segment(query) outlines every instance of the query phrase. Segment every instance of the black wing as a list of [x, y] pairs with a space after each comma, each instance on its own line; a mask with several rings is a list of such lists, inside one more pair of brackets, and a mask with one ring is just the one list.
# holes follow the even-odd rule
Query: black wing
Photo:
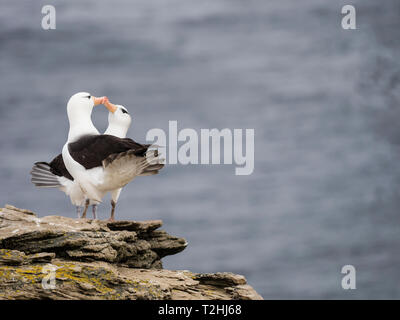
[[109, 135], [87, 135], [82, 137], [75, 142], [68, 144], [68, 150], [73, 159], [79, 163], [87, 169], [90, 169], [102, 166], [102, 162], [111, 155], [130, 151], [137, 156], [145, 156], [146, 152], [150, 145], [148, 144], [144, 145], [136, 142], [128, 138], [124, 138], [124, 139]]
[[66, 168], [63, 159], [62, 154], [60, 154], [52, 160], [49, 164], [50, 168], [52, 173], [58, 176], [62, 176], [67, 178], [73, 181], [74, 179]]

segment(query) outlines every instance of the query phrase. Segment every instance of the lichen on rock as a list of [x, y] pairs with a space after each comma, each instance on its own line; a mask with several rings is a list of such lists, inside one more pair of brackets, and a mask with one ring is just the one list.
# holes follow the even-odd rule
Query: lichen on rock
[[[200, 274], [184, 271], [163, 270], [161, 258], [178, 253], [186, 248], [187, 242], [182, 238], [172, 236], [162, 230], [156, 230], [162, 226], [162, 220], [146, 221], [120, 221], [112, 222], [82, 219], [78, 220], [60, 216], [47, 216], [40, 219], [31, 211], [7, 205], [0, 212], [0, 299], [262, 299], [247, 283], [244, 277], [230, 273]], [[43, 282], [52, 279], [54, 286], [46, 287]]]

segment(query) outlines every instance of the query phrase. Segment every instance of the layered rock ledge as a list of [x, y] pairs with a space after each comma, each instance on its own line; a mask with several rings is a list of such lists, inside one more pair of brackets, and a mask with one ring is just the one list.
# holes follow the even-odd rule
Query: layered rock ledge
[[229, 273], [201, 274], [188, 271], [174, 271], [162, 269], [162, 257], [178, 253], [187, 247], [185, 239], [172, 236], [162, 230], [158, 230], [162, 225], [162, 220], [144, 221], [120, 221], [112, 222], [82, 219], [78, 220], [60, 216], [47, 216], [39, 219], [34, 212], [7, 205], [0, 212], [0, 299], [263, 299], [246, 282], [245, 277]]

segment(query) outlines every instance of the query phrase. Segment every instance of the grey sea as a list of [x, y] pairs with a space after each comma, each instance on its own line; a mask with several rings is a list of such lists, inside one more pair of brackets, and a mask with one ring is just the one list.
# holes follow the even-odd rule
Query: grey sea
[[[168, 130], [168, 121], [177, 120], [179, 129], [226, 128], [255, 129], [255, 167], [252, 175], [235, 176], [235, 165], [167, 165], [157, 176], [138, 178], [123, 190], [117, 209], [117, 219], [162, 219], [167, 232], [186, 238], [189, 244], [185, 251], [164, 260], [164, 268], [209, 272], [228, 271], [245, 275], [250, 284], [266, 299], [326, 299], [400, 298], [400, 169], [399, 164], [400, 128], [398, 124], [400, 91], [400, 1], [353, 0], [357, 15], [357, 30], [345, 30], [341, 28], [342, 8], [347, 1], [180, 0], [50, 1], [56, 7], [56, 30], [42, 30], [42, 9], [49, 1], [23, 1], [3, 0], [0, 12], [0, 205], [10, 204], [35, 211], [41, 216], [53, 214], [75, 217], [75, 209], [63, 193], [53, 189], [37, 189], [31, 184], [29, 172], [34, 162], [50, 160], [60, 152], [69, 132], [65, 106], [69, 97], [79, 91], [108, 96], [112, 102], [124, 105], [132, 113], [133, 121], [128, 136], [139, 142], [145, 142], [146, 133], [153, 128]], [[343, 265], [353, 265], [356, 270], [356, 290], [342, 290]], [[92, 119], [101, 132], [107, 125], [107, 109], [96, 106]], [[100, 218], [108, 219], [110, 207], [108, 197], [99, 207]]]

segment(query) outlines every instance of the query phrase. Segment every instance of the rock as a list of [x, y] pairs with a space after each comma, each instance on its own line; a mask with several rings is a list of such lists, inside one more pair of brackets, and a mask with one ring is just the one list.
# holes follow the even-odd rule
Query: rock
[[95, 220], [78, 220], [60, 216], [47, 216], [39, 219], [32, 211], [23, 210], [7, 205], [0, 216], [0, 248], [17, 250], [29, 255], [42, 252], [54, 253], [56, 257], [79, 261], [101, 261], [140, 268], [162, 267], [161, 258], [184, 250], [187, 244], [184, 239], [171, 236], [164, 231], [154, 230], [162, 226], [161, 220], [140, 222], [134, 221], [121, 221], [111, 222]]
[[39, 218], [31, 211], [21, 209], [8, 205], [0, 211], [0, 299], [263, 299], [246, 282], [245, 277], [229, 273], [201, 274], [185, 271], [162, 270], [161, 258], [178, 253], [186, 248], [187, 243], [184, 239], [172, 236], [162, 230], [156, 230], [162, 226], [162, 221], [123, 221], [109, 222], [105, 221], [79, 220], [58, 216], [50, 216]]
[[117, 221], [109, 222], [107, 223], [107, 227], [111, 230], [117, 231], [120, 230], [125, 230], [134, 231], [139, 233], [143, 233], [150, 232], [162, 226], [162, 221], [160, 220], [155, 220], [151, 221], [140, 222], [134, 221]]
[[31, 255], [27, 255], [23, 252], [15, 250], [0, 249], [0, 265], [18, 265], [34, 263], [47, 263], [51, 262], [54, 257], [55, 259], [55, 253], [39, 253]]
[[14, 250], [8, 250], [0, 249], [0, 265], [21, 265], [26, 259], [26, 255], [22, 252]]
[[204, 274], [200, 274], [196, 276], [196, 280], [200, 280], [200, 283], [207, 284], [211, 284], [217, 286], [221, 286], [225, 287], [238, 285], [242, 285], [246, 284], [246, 280], [242, 275], [238, 275], [231, 273], [223, 272], [219, 272], [221, 273], [217, 273], [211, 274], [210, 273]]

